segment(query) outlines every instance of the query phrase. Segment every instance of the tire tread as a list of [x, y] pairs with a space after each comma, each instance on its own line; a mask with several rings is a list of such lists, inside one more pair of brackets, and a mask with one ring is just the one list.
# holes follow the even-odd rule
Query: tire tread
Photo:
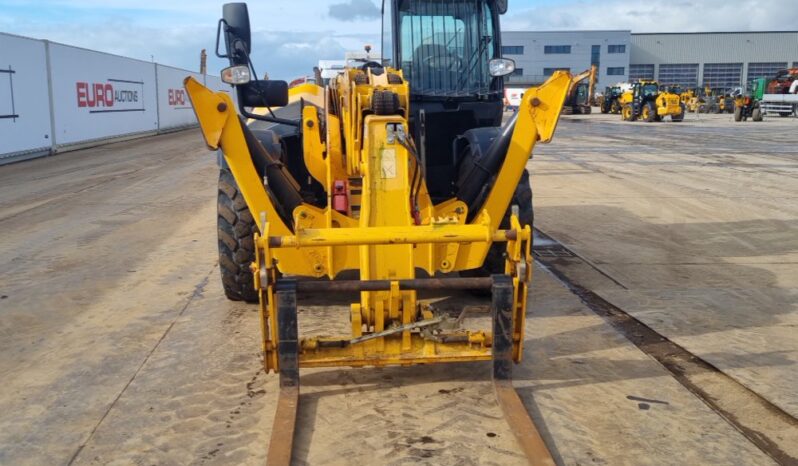
[[254, 260], [254, 244], [253, 235], [258, 230], [254, 221], [231, 173], [228, 169], [221, 169], [219, 176], [217, 201], [217, 230], [219, 257], [219, 265], [222, 283], [226, 297], [231, 300], [235, 301], [258, 302], [258, 294], [254, 287], [250, 265]]

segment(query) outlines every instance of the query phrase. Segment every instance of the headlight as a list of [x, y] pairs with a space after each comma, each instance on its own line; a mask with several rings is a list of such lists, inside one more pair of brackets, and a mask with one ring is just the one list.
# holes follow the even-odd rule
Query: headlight
[[489, 65], [489, 71], [491, 76], [495, 77], [499, 77], [508, 75], [512, 73], [515, 69], [515, 63], [512, 59], [500, 58], [490, 60]]
[[245, 84], [251, 81], [251, 73], [249, 67], [245, 65], [239, 65], [226, 68], [221, 71], [221, 80], [226, 83], [233, 85], [238, 85]]

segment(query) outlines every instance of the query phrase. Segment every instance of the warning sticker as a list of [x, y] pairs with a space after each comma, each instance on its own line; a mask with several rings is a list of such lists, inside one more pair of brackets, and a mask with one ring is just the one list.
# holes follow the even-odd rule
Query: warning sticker
[[395, 149], [383, 149], [381, 159], [381, 177], [385, 179], [389, 179], [396, 178], [396, 156]]

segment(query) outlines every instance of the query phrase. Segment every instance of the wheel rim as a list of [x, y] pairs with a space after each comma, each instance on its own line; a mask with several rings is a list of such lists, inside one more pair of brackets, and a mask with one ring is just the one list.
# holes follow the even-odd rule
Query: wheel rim
[[650, 111], [648, 107], [644, 107], [642, 114], [643, 118], [647, 120], [649, 119], [650, 115]]

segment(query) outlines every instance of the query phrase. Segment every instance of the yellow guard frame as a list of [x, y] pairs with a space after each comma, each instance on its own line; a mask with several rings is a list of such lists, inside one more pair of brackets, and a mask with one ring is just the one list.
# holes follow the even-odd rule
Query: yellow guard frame
[[[380, 76], [370, 75], [366, 85], [354, 78], [360, 70], [348, 70], [327, 89], [308, 84], [290, 90], [290, 100], [304, 100], [301, 123], [304, 159], [310, 173], [325, 187], [328, 197], [327, 209], [303, 204], [294, 210], [291, 228], [280, 218], [254, 166], [234, 104], [228, 93], [212, 91], [190, 77], [184, 80], [208, 148], [221, 150], [254, 219], [260, 219], [255, 240], [256, 260], [252, 267], [261, 302], [262, 346], [266, 370], [279, 371], [277, 319], [275, 285], [278, 273], [334, 280], [342, 270], [359, 270], [361, 280], [389, 280], [388, 290], [362, 291], [360, 302], [350, 305], [351, 336], [302, 339], [299, 346], [299, 367], [383, 365], [482, 360], [491, 359], [492, 334], [488, 331], [468, 331], [456, 342], [433, 341], [410, 329], [411, 324], [433, 319], [432, 314], [416, 302], [416, 291], [400, 289], [400, 281], [415, 278], [416, 268], [433, 275], [438, 272], [452, 272], [480, 268], [493, 241], [508, 241], [505, 273], [513, 278], [513, 361], [521, 360], [527, 288], [531, 275], [531, 228], [521, 226], [513, 214], [509, 231], [499, 230], [499, 225], [511, 201], [516, 186], [537, 141], [547, 142], [552, 138], [571, 80], [569, 73], [556, 72], [545, 84], [525, 91], [506, 157], [480, 212], [467, 224], [467, 206], [455, 198], [433, 206], [422, 180], [418, 196], [419, 225], [414, 221], [410, 206], [411, 174], [417, 169], [416, 160], [405, 145], [399, 143], [396, 133], [411, 134], [404, 115], [375, 115], [368, 112], [375, 91], [394, 91], [407, 115], [409, 104], [407, 83], [389, 84], [385, 73], [401, 74], [401, 70], [388, 70]], [[334, 180], [357, 179], [362, 185], [359, 217], [341, 214], [329, 207]], [[371, 332], [380, 333], [394, 325], [403, 329], [398, 333], [357, 343], [336, 346], [334, 342], [351, 341]], [[326, 133], [321, 135], [319, 109], [338, 108], [336, 116], [324, 111]]]

